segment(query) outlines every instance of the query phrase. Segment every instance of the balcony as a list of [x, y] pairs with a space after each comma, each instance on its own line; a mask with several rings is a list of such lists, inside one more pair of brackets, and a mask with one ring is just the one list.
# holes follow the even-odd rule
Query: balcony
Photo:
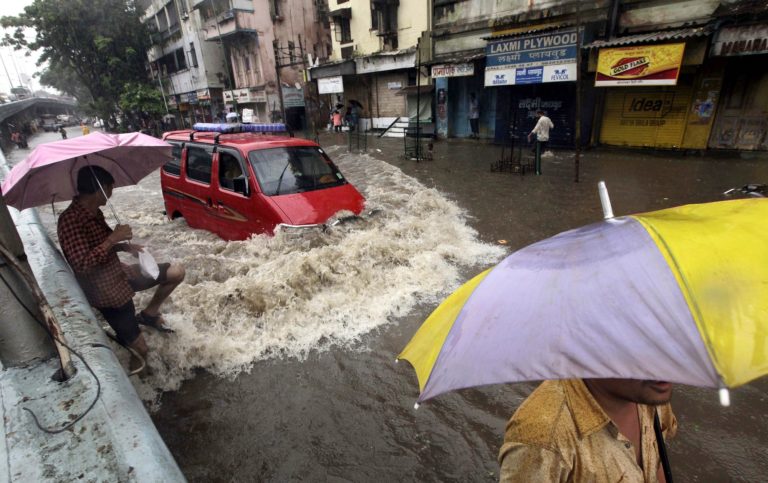
[[[230, 0], [228, 3], [231, 8], [241, 10], [249, 11], [253, 11], [254, 9], [252, 0]], [[190, 0], [190, 9], [193, 10], [201, 8], [206, 3], [210, 4], [212, 0]], [[224, 10], [220, 7], [217, 7], [217, 10]]]
[[216, 41], [240, 33], [256, 33], [256, 21], [254, 13], [241, 11], [235, 9], [224, 11], [215, 18], [211, 18], [204, 23], [203, 28], [205, 40]]

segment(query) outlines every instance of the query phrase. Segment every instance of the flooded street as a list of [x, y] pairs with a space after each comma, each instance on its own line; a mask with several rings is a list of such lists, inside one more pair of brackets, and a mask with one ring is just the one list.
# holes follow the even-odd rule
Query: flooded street
[[[113, 200], [123, 222], [131, 225], [138, 243], [144, 243], [159, 261], [176, 260], [186, 265], [187, 278], [163, 309], [177, 334], [148, 333], [155, 376], [133, 382], [153, 414], [153, 420], [189, 481], [495, 481], [498, 477], [497, 455], [507, 419], [536, 385], [531, 383], [486, 387], [443, 395], [413, 410], [419, 387], [410, 364], [393, 360], [437, 303], [465, 280], [529, 243], [602, 218], [596, 183], [606, 180], [616, 216], [695, 202], [719, 200], [726, 189], [752, 182], [768, 182], [768, 160], [603, 150], [588, 152], [582, 160], [581, 182], [575, 185], [572, 153], [561, 152], [543, 161], [543, 176], [491, 173], [488, 166], [500, 155], [500, 147], [472, 142], [436, 142], [434, 161], [417, 162], [398, 158], [403, 141], [369, 138], [368, 154], [348, 153], [343, 135], [325, 135], [320, 141], [348, 179], [363, 193], [375, 215], [322, 232], [279, 233], [273, 238], [259, 237], [243, 242], [225, 242], [210, 233], [189, 229], [184, 221], [165, 219], [157, 172], [135, 187], [116, 190]], [[768, 379], [732, 391], [730, 408], [721, 408], [715, 391], [678, 386], [672, 402], [681, 426], [670, 446], [670, 458], [676, 481], [762, 481], [768, 473]], [[51, 207], [39, 210], [50, 231], [55, 232]], [[31, 140], [33, 144], [59, 138], [46, 132]], [[27, 153], [14, 150], [10, 163]]]

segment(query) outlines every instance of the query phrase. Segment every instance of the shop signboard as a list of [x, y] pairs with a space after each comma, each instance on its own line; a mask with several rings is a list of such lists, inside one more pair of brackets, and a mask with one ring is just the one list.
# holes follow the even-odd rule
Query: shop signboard
[[305, 107], [303, 90], [298, 89], [294, 87], [283, 87], [282, 90], [284, 106], [286, 109], [290, 108]]
[[576, 62], [578, 35], [584, 34], [573, 28], [525, 36], [509, 38], [489, 42], [486, 48], [485, 86], [494, 86], [575, 81], [577, 79]]
[[263, 91], [252, 91], [248, 88], [241, 88], [243, 89], [231, 90], [224, 90], [224, 101], [231, 104], [233, 96], [238, 103], [266, 103], [266, 93]]
[[596, 75], [595, 86], [676, 85], [683, 57], [685, 45], [684, 43], [671, 44], [638, 46], [600, 49]]
[[197, 99], [201, 101], [208, 101], [211, 99], [210, 94], [208, 89], [202, 89], [196, 91]]
[[431, 66], [431, 77], [435, 78], [453, 77], [474, 76], [474, 64], [468, 63], [464, 63], [460, 64], [444, 64]]
[[198, 102], [197, 93], [193, 91], [191, 92], [186, 93], [187, 102], [190, 104], [197, 104]]
[[712, 48], [709, 55], [716, 56], [739, 56], [761, 54], [768, 53], [768, 25], [757, 25], [725, 27], [719, 30], [712, 43]]
[[327, 94], [342, 93], [344, 92], [343, 85], [343, 80], [342, 76], [336, 76], [330, 77], [317, 79], [318, 85], [318, 94]]

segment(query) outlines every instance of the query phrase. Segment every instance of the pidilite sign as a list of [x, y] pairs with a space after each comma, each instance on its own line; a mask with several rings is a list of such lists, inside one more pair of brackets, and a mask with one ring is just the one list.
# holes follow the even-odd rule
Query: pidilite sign
[[578, 31], [574, 28], [532, 35], [509, 38], [489, 42], [486, 48], [485, 86], [496, 86], [574, 81], [577, 79], [576, 62]]
[[596, 77], [595, 86], [648, 85], [676, 85], [683, 57], [685, 43], [600, 49]]

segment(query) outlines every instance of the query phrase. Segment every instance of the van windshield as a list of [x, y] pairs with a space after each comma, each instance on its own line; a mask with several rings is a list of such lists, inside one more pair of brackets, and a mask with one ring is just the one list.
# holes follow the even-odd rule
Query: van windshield
[[273, 196], [322, 189], [340, 185], [346, 183], [342, 175], [331, 161], [322, 152], [319, 148], [308, 146], [285, 147], [251, 151], [248, 156], [263, 193], [268, 196]]

